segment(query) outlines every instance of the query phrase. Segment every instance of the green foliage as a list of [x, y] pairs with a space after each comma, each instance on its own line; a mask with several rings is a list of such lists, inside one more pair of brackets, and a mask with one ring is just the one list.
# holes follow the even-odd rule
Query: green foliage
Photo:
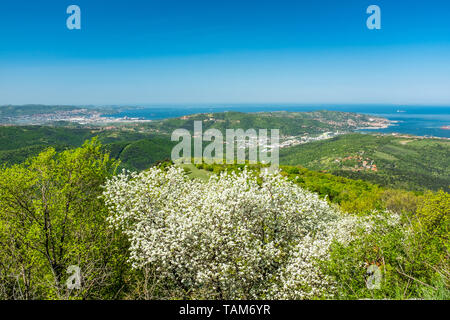
[[[386, 209], [395, 213], [415, 213], [419, 199], [419, 195], [405, 190], [387, 189], [372, 183], [361, 180], [354, 180], [326, 173], [309, 170], [300, 166], [280, 166], [283, 175], [287, 176], [291, 181], [308, 190], [317, 193], [330, 202], [339, 205], [341, 209], [345, 212], [356, 214], [368, 214], [376, 210], [382, 210]], [[253, 165], [247, 164], [236, 164], [232, 165], [218, 164], [207, 164], [203, 163], [194, 165], [199, 170], [209, 172], [219, 173], [226, 170], [231, 171], [236, 171], [241, 170], [246, 166], [253, 170], [259, 170], [269, 166], [260, 164]]]
[[[270, 113], [249, 115], [231, 112], [219, 114], [191, 116], [187, 119], [170, 119], [143, 125], [108, 129], [30, 126], [14, 127], [0, 127], [0, 286], [0, 299], [153, 299], [170, 298], [170, 282], [151, 286], [158, 266], [134, 272], [127, 261], [130, 244], [126, 239], [108, 227], [106, 218], [109, 214], [99, 196], [102, 191], [101, 185], [119, 169], [144, 170], [153, 165], [165, 168], [172, 163], [168, 159], [173, 145], [166, 133], [181, 127], [191, 130], [194, 120], [203, 120], [204, 130], [211, 128], [281, 128], [284, 134], [320, 133], [336, 127], [327, 122], [341, 120], [342, 114], [322, 112], [307, 114]], [[329, 260], [322, 262], [322, 268], [339, 283], [339, 293], [336, 298], [349, 299], [372, 298], [403, 299], [408, 298], [449, 299], [449, 225], [450, 201], [449, 194], [450, 166], [449, 142], [444, 140], [362, 134], [348, 134], [330, 140], [315, 142], [281, 150], [282, 174], [300, 186], [318, 194], [348, 213], [366, 221], [356, 229], [353, 239], [346, 244], [333, 244]], [[248, 164], [212, 165], [211, 164], [183, 165], [187, 175], [205, 181], [214, 173], [242, 170]], [[80, 265], [84, 284], [81, 290], [68, 291], [65, 285], [68, 265]], [[366, 285], [368, 266], [375, 264], [381, 269], [383, 278], [380, 290], [369, 290]], [[259, 164], [249, 166], [253, 170], [258, 171], [268, 166]], [[376, 170], [363, 168], [363, 160], [368, 165], [376, 164]], [[374, 214], [384, 210], [389, 210], [387, 214]], [[401, 215], [398, 222], [393, 213]]]
[[[175, 143], [170, 141], [170, 134], [174, 129], [185, 128], [192, 131], [194, 121], [201, 120], [203, 124], [203, 129], [216, 128], [223, 131], [227, 128], [280, 128], [282, 134], [300, 135], [342, 129], [338, 124], [349, 117], [363, 122], [367, 120], [358, 116], [324, 111], [309, 113], [265, 113], [247, 114], [232, 112], [196, 115], [186, 118], [169, 119], [138, 125], [125, 125], [118, 127], [105, 129], [99, 128], [73, 128], [53, 126], [24, 126], [0, 127], [0, 162], [12, 164], [24, 161], [27, 157], [36, 155], [47, 147], [52, 146], [58, 151], [79, 146], [87, 139], [97, 136], [114, 158], [120, 159], [124, 168], [139, 171], [148, 168], [157, 161], [170, 157], [170, 152]], [[315, 171], [326, 171], [330, 173], [355, 180], [364, 180], [388, 188], [424, 191], [428, 189], [449, 191], [450, 169], [450, 142], [440, 139], [423, 139], [416, 137], [400, 137], [366, 134], [345, 134], [332, 139], [313, 142], [279, 150], [281, 164], [290, 165], [299, 165]], [[366, 205], [347, 203], [349, 210], [365, 210]]]
[[381, 200], [381, 196], [383, 189], [376, 185], [360, 180], [354, 180], [336, 176], [326, 173], [312, 171], [301, 167], [297, 167], [281, 166], [281, 168], [288, 176], [292, 180], [304, 188], [317, 193], [322, 196], [328, 198], [330, 202], [339, 204], [343, 211], [353, 213], [365, 213], [370, 212], [375, 209], [381, 209], [383, 206]]
[[[114, 173], [118, 163], [102, 152], [100, 144], [94, 138], [80, 148], [57, 153], [52, 147], [22, 164], [0, 169], [0, 250], [0, 294], [3, 298], [26, 299], [81, 298], [112, 298], [116, 287], [126, 264], [122, 249], [124, 239], [108, 228], [105, 219], [108, 213], [99, 197], [102, 191], [101, 185]], [[68, 276], [66, 272], [69, 265], [80, 265], [84, 284], [81, 290], [68, 291], [65, 282]]]
[[403, 191], [405, 190], [388, 189], [384, 191], [381, 197], [384, 204], [384, 208], [391, 212], [400, 213], [407, 213], [412, 214], [416, 212], [418, 204], [419, 204], [420, 198], [417, 193]]
[[440, 191], [436, 193], [429, 192], [424, 195], [422, 201], [419, 203], [417, 212], [412, 221], [412, 226], [414, 233], [414, 238], [417, 248], [417, 259], [426, 261], [432, 265], [437, 265], [449, 259], [450, 245], [450, 194]]
[[[382, 299], [386, 298], [393, 299], [399, 298], [399, 290], [405, 290], [406, 286], [401, 277], [395, 270], [398, 266], [397, 258], [404, 255], [402, 243], [405, 241], [405, 236], [402, 226], [391, 224], [388, 216], [374, 216], [369, 218], [370, 228], [364, 225], [358, 227], [354, 240], [347, 244], [334, 243], [332, 247], [329, 261], [324, 262], [323, 267], [325, 271], [335, 279], [338, 285], [338, 290], [337, 297], [344, 299], [359, 299], [363, 298], [378, 299]], [[375, 265], [381, 270], [382, 274], [381, 289], [369, 289], [367, 286], [368, 276], [367, 270], [370, 265]]]
[[36, 146], [48, 147], [51, 146], [81, 146], [86, 139], [92, 138], [95, 134], [91, 130], [85, 129], [72, 129], [68, 130], [64, 128], [39, 126], [12, 126], [8, 127], [0, 127], [0, 151], [9, 150], [13, 150], [21, 148]]
[[[418, 298], [433, 299], [447, 299], [450, 295], [449, 248], [449, 219], [450, 209], [449, 194], [441, 191], [437, 193], [428, 193], [420, 199], [417, 214], [403, 214], [398, 222], [386, 214], [373, 216], [359, 227], [353, 240], [346, 244], [335, 243], [332, 248], [329, 261], [324, 262], [323, 267], [330, 276], [334, 277], [339, 285], [339, 292], [338, 297], [346, 299], [375, 298], [400, 299]], [[369, 289], [366, 285], [368, 265], [376, 264], [382, 271], [381, 289]]]
[[49, 147], [53, 147], [56, 151], [60, 151], [82, 146], [84, 141], [96, 137], [104, 144], [104, 149], [111, 154], [111, 157], [121, 160], [121, 168], [133, 170], [142, 170], [148, 168], [158, 161], [170, 157], [171, 150], [175, 143], [170, 141], [168, 136], [154, 133], [135, 131], [128, 128], [120, 129], [105, 130], [100, 128], [93, 129], [81, 128], [73, 128], [49, 126], [12, 126], [8, 127], [0, 127], [0, 163], [11, 165], [23, 162], [28, 158], [37, 155], [41, 152]]
[[[153, 164], [160, 160], [170, 157], [171, 151], [174, 145], [174, 143], [158, 137], [154, 137], [146, 139], [140, 140], [128, 143], [119, 143], [122, 148], [118, 154], [116, 154], [116, 158], [120, 159], [123, 163], [122, 167], [127, 169], [139, 171], [149, 168]], [[114, 149], [114, 145], [109, 145], [108, 148]]]
[[366, 180], [390, 188], [416, 190], [440, 190], [449, 191], [450, 169], [450, 142], [442, 139], [423, 139], [415, 137], [401, 137], [367, 134], [347, 134], [328, 140], [314, 142], [280, 150], [280, 163], [288, 165], [301, 165], [312, 170], [326, 170], [331, 173], [349, 178]]

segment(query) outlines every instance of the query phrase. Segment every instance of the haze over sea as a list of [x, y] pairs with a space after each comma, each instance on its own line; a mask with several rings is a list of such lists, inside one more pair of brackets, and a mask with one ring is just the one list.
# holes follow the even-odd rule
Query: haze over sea
[[204, 104], [190, 105], [145, 105], [135, 108], [131, 108], [109, 116], [114, 117], [123, 117], [140, 118], [150, 120], [157, 120], [169, 118], [179, 117], [192, 114], [201, 113], [233, 111], [244, 112], [262, 112], [279, 111], [302, 112], [322, 110], [328, 110], [359, 113], [367, 114], [384, 117], [394, 122], [390, 128], [374, 130], [364, 130], [365, 132], [372, 131], [387, 133], [395, 132], [420, 136], [429, 136], [450, 138], [450, 130], [446, 130], [441, 127], [446, 126], [450, 126], [450, 107], [444, 106], [405, 106], [383, 105], [314, 105], [282, 104], [212, 104], [208, 105]]

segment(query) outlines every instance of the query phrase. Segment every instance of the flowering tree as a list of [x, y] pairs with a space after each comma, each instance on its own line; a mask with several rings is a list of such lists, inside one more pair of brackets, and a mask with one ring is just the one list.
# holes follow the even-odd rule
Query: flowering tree
[[315, 194], [304, 190], [289, 181], [278, 173], [262, 172], [258, 174], [245, 170], [239, 173], [223, 173], [219, 176], [213, 175], [207, 183], [189, 179], [181, 168], [170, 167], [166, 169], [153, 168], [140, 174], [123, 172], [106, 182], [104, 194], [106, 204], [111, 211], [110, 222], [124, 232], [130, 240], [130, 260], [135, 269], [152, 267], [155, 272], [155, 285], [170, 291], [172, 296], [186, 298], [233, 299], [274, 298], [308, 298], [328, 295], [333, 289], [332, 281], [320, 272], [317, 261], [326, 258], [329, 245], [335, 239], [345, 239], [348, 235], [348, 221]]

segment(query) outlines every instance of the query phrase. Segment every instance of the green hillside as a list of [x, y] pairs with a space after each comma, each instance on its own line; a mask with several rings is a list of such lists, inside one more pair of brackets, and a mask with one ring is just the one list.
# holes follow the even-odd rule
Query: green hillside
[[0, 164], [14, 164], [22, 162], [31, 156], [35, 156], [48, 147], [53, 147], [58, 151], [81, 146], [87, 140], [97, 136], [104, 146], [111, 154], [114, 157], [121, 160], [121, 166], [128, 169], [138, 170], [142, 170], [149, 167], [157, 161], [169, 158], [173, 145], [168, 136], [154, 133], [144, 133], [136, 131], [117, 129], [110, 130], [96, 129], [86, 129], [40, 126], [8, 126], [4, 127], [0, 127]]
[[130, 142], [114, 143], [106, 145], [107, 150], [111, 150], [111, 156], [121, 160], [121, 166], [128, 169], [141, 171], [148, 168], [153, 164], [159, 161], [170, 158], [171, 151], [174, 144], [163, 138], [155, 136], [154, 137]]
[[361, 127], [367, 127], [372, 126], [376, 123], [381, 124], [388, 124], [387, 119], [360, 114], [331, 111], [301, 112], [281, 112], [263, 112], [253, 113], [227, 112], [204, 114], [197, 114], [184, 117], [163, 120], [153, 122], [147, 125], [148, 127], [162, 132], [169, 133], [176, 129], [181, 128], [187, 129], [193, 131], [194, 125], [194, 121], [202, 121], [203, 131], [211, 128], [220, 129], [223, 133], [227, 129], [279, 129], [281, 135], [295, 136], [307, 134], [317, 134], [329, 131], [351, 131]]
[[280, 150], [280, 163], [288, 165], [300, 165], [313, 170], [323, 170], [338, 175], [351, 178], [367, 180], [381, 185], [407, 189], [420, 190], [429, 189], [436, 190], [441, 188], [448, 192], [450, 183], [450, 141], [439, 139], [424, 139], [416, 137], [369, 134], [348, 134], [328, 140], [314, 142]]
[[[170, 158], [171, 151], [175, 143], [170, 141], [170, 133], [177, 128], [193, 129], [194, 121], [201, 120], [204, 131], [210, 128], [216, 128], [223, 131], [227, 128], [241, 129], [256, 128], [279, 128], [282, 135], [304, 135], [330, 131], [345, 131], [368, 125], [375, 120], [380, 125], [384, 120], [356, 114], [337, 112], [320, 111], [303, 113], [280, 112], [264, 113], [249, 113], [229, 112], [209, 114], [200, 114], [179, 118], [143, 123], [132, 123], [115, 126], [70, 126], [0, 126], [0, 164], [10, 164], [19, 163], [51, 146], [58, 151], [81, 146], [84, 141], [96, 136], [112, 156], [122, 161], [121, 167], [134, 170], [143, 170], [156, 162]], [[418, 137], [352, 133], [325, 140], [311, 142], [280, 150], [280, 163], [286, 165], [299, 165], [315, 171], [325, 171], [339, 176], [372, 182], [378, 185], [410, 190], [441, 189], [449, 192], [450, 178], [450, 141], [441, 139], [426, 139]]]
[[[369, 213], [375, 210], [383, 210], [387, 209], [398, 213], [403, 212], [414, 213], [417, 208], [417, 204], [423, 192], [415, 192], [399, 189], [395, 189], [384, 187], [370, 182], [342, 177], [326, 173], [310, 170], [300, 166], [292, 166], [285, 165], [280, 166], [281, 174], [285, 176], [290, 180], [303, 188], [318, 194], [320, 197], [325, 198], [331, 203], [338, 205], [344, 212], [362, 214]], [[253, 165], [245, 164], [236, 164], [232, 165], [222, 164], [191, 164], [182, 166], [190, 178], [197, 178], [203, 181], [207, 181], [212, 173], [217, 174], [226, 171], [233, 171], [238, 172], [246, 167], [250, 170], [257, 172], [268, 165], [257, 164]]]

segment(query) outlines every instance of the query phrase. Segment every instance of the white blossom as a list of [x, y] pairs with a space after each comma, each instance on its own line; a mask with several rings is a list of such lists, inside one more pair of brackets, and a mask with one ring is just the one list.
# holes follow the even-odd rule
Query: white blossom
[[316, 261], [327, 258], [328, 250], [333, 239], [344, 241], [351, 239], [351, 231], [354, 218], [344, 218], [338, 211], [316, 195], [299, 187], [285, 178], [278, 172], [271, 173], [267, 171], [256, 174], [245, 169], [238, 173], [224, 173], [212, 176], [208, 182], [189, 179], [181, 168], [171, 167], [166, 170], [153, 168], [141, 173], [122, 173], [107, 182], [104, 194], [105, 201], [111, 212], [109, 220], [115, 227], [121, 228], [130, 240], [130, 259], [135, 269], [150, 265], [157, 267], [159, 280], [177, 286], [179, 290], [189, 291], [192, 297], [203, 298], [243, 299], [266, 298], [284, 299], [291, 298], [297, 299], [325, 296], [333, 292], [333, 280], [321, 274]]

